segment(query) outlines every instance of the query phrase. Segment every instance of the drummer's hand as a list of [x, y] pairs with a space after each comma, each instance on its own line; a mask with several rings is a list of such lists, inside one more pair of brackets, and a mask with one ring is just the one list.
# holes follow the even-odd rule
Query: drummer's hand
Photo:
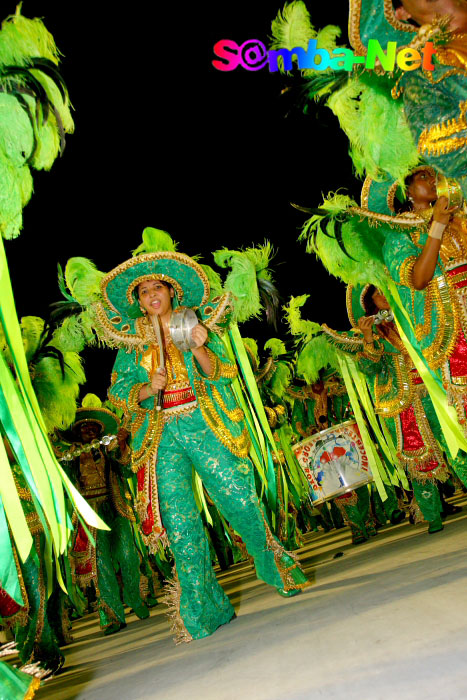
[[206, 328], [201, 324], [197, 324], [192, 330], [191, 334], [193, 341], [197, 344], [192, 349], [197, 349], [203, 346], [206, 341], [208, 336], [208, 332]]
[[365, 342], [369, 343], [373, 342], [373, 338], [372, 327], [374, 323], [374, 316], [361, 316], [358, 321], [358, 325], [363, 334]]
[[150, 385], [153, 392], [155, 393], [159, 391], [163, 391], [167, 385], [167, 373], [165, 369], [159, 369], [151, 375], [151, 381]]
[[448, 199], [444, 196], [440, 196], [437, 200], [433, 208], [433, 220], [445, 225], [448, 224], [453, 214], [458, 210], [458, 206], [454, 206], [448, 209]]

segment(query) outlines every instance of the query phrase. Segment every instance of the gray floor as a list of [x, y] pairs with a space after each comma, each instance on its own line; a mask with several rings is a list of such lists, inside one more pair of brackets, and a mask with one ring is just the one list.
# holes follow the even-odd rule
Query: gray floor
[[[443, 532], [428, 536], [425, 525], [387, 526], [367, 544], [351, 547], [348, 529], [310, 535], [299, 556], [314, 585], [295, 598], [284, 599], [256, 579], [249, 564], [238, 564], [219, 577], [236, 608], [238, 618], [208, 638], [175, 647], [171, 638], [163, 604], [153, 609], [149, 620], [141, 621], [129, 615], [127, 628], [112, 637], [102, 638], [94, 615], [75, 623], [75, 642], [66, 649], [67, 661], [63, 674], [47, 682], [38, 694], [37, 699], [136, 700], [312, 700], [320, 698], [350, 700], [442, 700], [467, 699], [467, 500], [456, 499], [464, 511], [447, 519]], [[339, 551], [345, 555], [333, 559]]]

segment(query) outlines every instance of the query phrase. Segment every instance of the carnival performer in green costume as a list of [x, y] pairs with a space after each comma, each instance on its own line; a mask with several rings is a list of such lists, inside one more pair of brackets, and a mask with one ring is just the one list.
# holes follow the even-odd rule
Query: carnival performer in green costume
[[[445, 459], [437, 441], [441, 439], [441, 432], [434, 409], [423, 384], [401, 340], [392, 320], [382, 320], [375, 327], [378, 311], [390, 312], [389, 305], [384, 296], [371, 284], [360, 291], [349, 288], [348, 297], [349, 315], [355, 327], [356, 323], [363, 334], [363, 350], [359, 355], [359, 365], [370, 380], [370, 388], [377, 412], [384, 420], [397, 447], [397, 455], [404, 465], [412, 482], [415, 498], [425, 519], [429, 524], [428, 532], [433, 533], [443, 529], [441, 518], [442, 507], [436, 483], [448, 480], [449, 474]], [[360, 315], [355, 301], [357, 296], [366, 315]]]
[[[186, 255], [171, 251], [139, 255], [121, 264], [102, 278], [101, 289], [105, 302], [96, 305], [96, 317], [101, 335], [122, 346], [115, 363], [109, 395], [112, 402], [129, 414], [132, 445], [132, 468], [138, 479], [137, 511], [140, 519], [142, 536], [151, 549], [161, 536], [166, 539], [174, 555], [177, 573], [169, 594], [177, 641], [189, 641], [209, 635], [234, 617], [234, 609], [216, 579], [211, 565], [209, 547], [192, 491], [192, 469], [196, 469], [211, 498], [227, 520], [241, 536], [254, 560], [258, 575], [287, 597], [299, 592], [307, 580], [298, 565], [271, 534], [258, 503], [253, 480], [252, 464], [248, 458], [249, 440], [241, 409], [237, 406], [229, 385], [238, 369], [226, 359], [223, 343], [198, 322], [192, 329], [188, 349], [181, 352], [174, 343], [169, 330], [170, 324], [176, 324], [182, 302], [193, 309], [204, 305], [200, 312], [211, 319], [217, 315], [223, 299], [216, 297], [209, 302], [209, 282], [201, 266]], [[165, 360], [165, 368], [160, 367], [162, 356]]]
[[[449, 401], [454, 405], [459, 422], [467, 433], [466, 409], [467, 401], [467, 319], [465, 301], [465, 293], [467, 281], [467, 217], [455, 207], [449, 207], [446, 197], [437, 197], [436, 184], [436, 175], [431, 168], [421, 166], [406, 179], [407, 197], [405, 209], [421, 218], [422, 222], [415, 228], [403, 230], [394, 227], [386, 237], [383, 249], [384, 260], [393, 279], [397, 283], [402, 302], [412, 317], [416, 338], [431, 369], [440, 370]], [[455, 469], [463, 483], [467, 485], [467, 466], [461, 456], [456, 462]]]
[[[102, 406], [98, 398], [88, 394], [83, 400], [83, 406], [77, 410], [75, 423], [68, 433], [69, 438], [75, 438], [71, 447], [65, 454], [71, 457], [78, 451], [69, 468], [70, 475], [78, 489], [92, 507], [111, 529], [107, 531], [92, 530], [95, 546], [90, 541], [81, 523], [77, 523], [75, 532], [69, 553], [72, 575], [83, 590], [92, 584], [96, 593], [101, 628], [106, 636], [126, 627], [124, 608], [116, 575], [116, 566], [121, 570], [124, 602], [142, 619], [149, 617], [149, 611], [140, 594], [140, 561], [133, 534], [131, 523], [135, 521], [130, 495], [123, 483], [123, 474], [127, 468], [130, 476], [130, 450], [126, 442], [128, 432], [120, 427], [120, 422], [115, 414]], [[99, 444], [104, 435], [114, 436], [109, 445]]]

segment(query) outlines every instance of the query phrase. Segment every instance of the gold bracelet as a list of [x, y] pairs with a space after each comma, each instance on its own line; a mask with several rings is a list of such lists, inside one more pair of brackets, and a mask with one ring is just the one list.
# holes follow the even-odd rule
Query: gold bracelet
[[447, 225], [437, 221], [432, 221], [428, 234], [429, 237], [439, 240], [442, 238], [444, 230]]
[[154, 391], [150, 383], [148, 382], [147, 381], [146, 385], [148, 389], [149, 393], [149, 396], [154, 396], [156, 392], [157, 391]]

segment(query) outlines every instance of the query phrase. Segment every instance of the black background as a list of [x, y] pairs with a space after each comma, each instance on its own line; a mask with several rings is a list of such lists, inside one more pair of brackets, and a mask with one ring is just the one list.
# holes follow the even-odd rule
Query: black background
[[[68, 1], [58, 3], [24, 1], [22, 11], [26, 17], [41, 16], [63, 54], [61, 67], [74, 108], [75, 134], [68, 136], [65, 152], [49, 173], [34, 172], [34, 195], [24, 211], [24, 229], [19, 239], [5, 242], [19, 315], [45, 315], [48, 304], [60, 298], [55, 267], [75, 255], [90, 257], [103, 272], [126, 260], [141, 241], [142, 228], [149, 225], [168, 231], [186, 254], [202, 254], [205, 263], [213, 264], [211, 252], [222, 247], [236, 248], [270, 240], [277, 251], [271, 268], [284, 301], [291, 295], [310, 294], [303, 316], [342, 329], [348, 328], [344, 286], [326, 273], [319, 262], [296, 240], [306, 216], [290, 207], [292, 201], [305, 206], [319, 206], [322, 194], [342, 187], [358, 198], [362, 183], [353, 178], [347, 141], [331, 111], [324, 107], [305, 116], [296, 106], [302, 84], [298, 74], [290, 78], [264, 70], [221, 72], [212, 67], [214, 43], [227, 37], [239, 43], [255, 38], [268, 45], [270, 25], [282, 5], [279, 1], [251, 2], [206, 2], [190, 5], [142, 1], [122, 7], [114, 3]], [[88, 349], [84, 353], [88, 383], [84, 389], [105, 396], [115, 352], [107, 349]], [[307, 3], [314, 25], [337, 24], [343, 29], [341, 41], [347, 43], [347, 7], [345, 2], [320, 2]], [[255, 337], [262, 343], [274, 334], [261, 320], [243, 325], [241, 333]], [[1, 3], [5, 13], [14, 12], [15, 3]], [[287, 328], [281, 324], [279, 335], [286, 339]]]

